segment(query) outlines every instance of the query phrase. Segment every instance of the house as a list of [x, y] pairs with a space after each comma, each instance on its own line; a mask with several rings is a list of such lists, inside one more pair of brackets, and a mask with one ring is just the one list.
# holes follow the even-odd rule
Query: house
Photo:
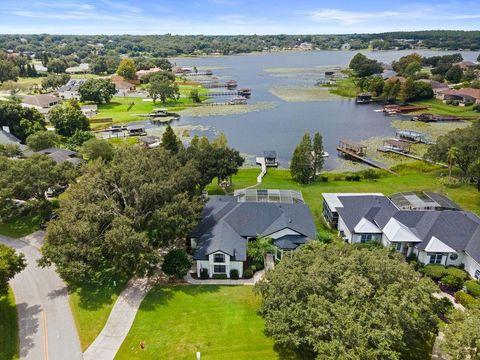
[[139, 143], [143, 146], [150, 148], [159, 147], [161, 142], [159, 137], [155, 136], [142, 136], [144, 137], [139, 137]]
[[275, 258], [280, 259], [287, 253], [294, 250], [316, 236], [316, 230], [310, 210], [303, 200], [301, 193], [289, 190], [264, 190], [251, 189], [238, 192], [232, 196], [210, 196], [202, 213], [202, 220], [190, 236], [190, 242], [193, 250], [197, 273], [200, 277], [201, 270], [206, 268], [210, 277], [216, 274], [224, 274], [230, 278], [230, 270], [237, 269], [241, 278], [247, 261], [247, 249], [249, 241], [254, 241], [259, 236], [268, 236], [272, 238], [275, 249]]
[[60, 103], [62, 101], [59, 97], [49, 94], [39, 94], [35, 95], [24, 96], [21, 104], [23, 107], [34, 108], [43, 114], [47, 114], [52, 107]]
[[8, 126], [3, 126], [0, 130], [0, 145], [19, 145], [20, 147], [20, 140], [10, 133], [10, 130]]
[[60, 97], [64, 99], [75, 99], [79, 100], [80, 98], [78, 91], [81, 85], [87, 81], [87, 79], [70, 79], [67, 83], [58, 89], [57, 91]]
[[475, 69], [475, 68], [480, 65], [476, 63], [471, 61], [462, 61], [453, 65], [460, 67], [463, 70]]
[[58, 165], [67, 161], [71, 163], [75, 166], [83, 162], [83, 159], [80, 158], [78, 152], [66, 149], [54, 148], [49, 148], [35, 152], [38, 154], [43, 154], [48, 156], [54, 160]]
[[76, 74], [80, 73], [84, 74], [89, 72], [89, 64], [85, 63], [83, 63], [76, 66], [67, 68], [65, 71], [66, 73], [71, 74]]
[[136, 88], [137, 87], [133, 84], [126, 81], [115, 81], [117, 82], [113, 82], [115, 86], [117, 93], [116, 95], [121, 96], [127, 96], [127, 94], [135, 90]]
[[455, 204], [448, 199], [438, 194], [430, 193], [408, 193], [396, 194], [389, 198], [381, 194], [331, 194], [324, 194], [324, 216], [333, 228], [337, 228], [341, 237], [348, 243], [364, 243], [370, 241], [377, 241], [387, 247], [392, 247], [398, 252], [406, 256], [415, 255], [420, 263], [427, 264], [434, 264], [464, 266], [465, 270], [474, 278], [480, 279], [480, 218], [472, 213], [462, 210]]
[[463, 88], [458, 90], [452, 89], [446, 89], [438, 90], [436, 95], [437, 99], [439, 99], [445, 102], [449, 100], [458, 101], [462, 105], [473, 103], [480, 103], [480, 89], [468, 88]]
[[89, 118], [93, 117], [93, 116], [97, 115], [98, 107], [96, 104], [93, 104], [89, 105], [81, 105], [81, 110], [84, 115]]
[[145, 129], [145, 127], [141, 125], [131, 125], [126, 127], [126, 129], [129, 136], [143, 136], [147, 135]]
[[447, 84], [437, 81], [429, 79], [420, 79], [419, 81], [430, 84], [435, 95], [436, 96], [439, 90], [444, 90], [449, 88]]

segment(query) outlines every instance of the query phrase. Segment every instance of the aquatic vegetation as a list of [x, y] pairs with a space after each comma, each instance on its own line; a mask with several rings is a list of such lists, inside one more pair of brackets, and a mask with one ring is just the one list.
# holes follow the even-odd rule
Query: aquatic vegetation
[[312, 86], [286, 86], [284, 87], [273, 87], [270, 91], [273, 95], [278, 97], [283, 100], [289, 102], [306, 102], [315, 101], [336, 100], [340, 100], [340, 97], [334, 94], [330, 93], [328, 89], [322, 87]]
[[190, 107], [180, 112], [182, 116], [196, 117], [215, 116], [222, 116], [240, 114], [252, 112], [256, 112], [274, 108], [279, 105], [277, 102], [260, 102], [244, 105], [230, 105], [208, 106], [202, 106]]

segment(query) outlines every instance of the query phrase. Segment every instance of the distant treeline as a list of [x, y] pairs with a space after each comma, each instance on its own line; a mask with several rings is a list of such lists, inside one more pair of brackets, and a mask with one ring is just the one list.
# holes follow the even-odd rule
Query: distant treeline
[[39, 56], [45, 52], [54, 57], [74, 55], [80, 60], [85, 59], [92, 55], [127, 55], [133, 57], [143, 56], [166, 57], [172, 56], [216, 53], [227, 54], [247, 53], [257, 51], [293, 48], [303, 43], [311, 43], [315, 48], [328, 50], [346, 48], [354, 50], [370, 48], [386, 50], [399, 49], [434, 48], [449, 50], [480, 50], [480, 31], [417, 31], [413, 32], [396, 32], [377, 34], [329, 35], [264, 35], [210, 36], [198, 35], [194, 36], [166, 35], [147, 35], [143, 36], [125, 35], [50, 35], [46, 34], [30, 35], [0, 35], [0, 49], [10, 52]]

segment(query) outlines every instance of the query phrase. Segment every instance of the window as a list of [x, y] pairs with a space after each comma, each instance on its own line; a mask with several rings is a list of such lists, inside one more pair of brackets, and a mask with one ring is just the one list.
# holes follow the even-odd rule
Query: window
[[443, 254], [430, 254], [430, 259], [429, 263], [432, 264], [442, 264]]
[[395, 247], [396, 251], [401, 251], [402, 245], [402, 244], [403, 243], [400, 242], [396, 243]]
[[454, 261], [458, 259], [458, 254], [454, 253], [453, 252], [450, 256], [450, 258], [453, 262]]
[[480, 270], [476, 270], [475, 273], [474, 277], [476, 278], [474, 279], [480, 279]]
[[376, 234], [361, 234], [361, 243], [364, 243], [373, 240], [377, 240], [378, 238]]
[[226, 273], [226, 266], [224, 265], [214, 265], [214, 273]]
[[225, 263], [225, 255], [223, 254], [214, 254], [214, 262], [217, 263]]

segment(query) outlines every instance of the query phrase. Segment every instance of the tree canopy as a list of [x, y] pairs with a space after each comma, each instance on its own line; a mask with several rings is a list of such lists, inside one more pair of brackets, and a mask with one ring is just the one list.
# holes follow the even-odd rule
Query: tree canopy
[[43, 249], [42, 265], [55, 263], [62, 278], [69, 282], [84, 281], [100, 281], [115, 277], [125, 277], [148, 274], [158, 267], [160, 258], [159, 250], [169, 246], [174, 241], [187, 235], [198, 222], [203, 205], [196, 193], [199, 174], [190, 160], [183, 164], [176, 158], [162, 148], [150, 149], [139, 147], [122, 147], [115, 150], [113, 158], [110, 162], [94, 161], [85, 166], [82, 176], [70, 187], [58, 213], [58, 219], [49, 224]]
[[111, 99], [116, 92], [116, 88], [114, 83], [109, 79], [95, 79], [93, 78], [88, 80], [80, 86], [78, 91], [80, 95], [80, 101], [85, 102], [90, 101], [94, 102], [98, 104], [105, 103], [109, 103]]
[[148, 92], [150, 96], [154, 102], [159, 98], [164, 104], [168, 98], [175, 101], [179, 98], [179, 90], [178, 86], [168, 75], [161, 72], [152, 74], [149, 78]]
[[19, 104], [13, 101], [4, 101], [0, 100], [0, 128], [5, 126], [9, 128], [11, 133], [17, 137], [20, 141], [25, 141], [28, 136], [38, 131], [46, 130], [45, 126], [46, 124], [44, 116], [37, 110], [32, 108], [23, 107]]
[[0, 296], [7, 294], [8, 283], [15, 275], [21, 271], [26, 267], [26, 263], [25, 258], [23, 254], [17, 254], [15, 250], [5, 245], [0, 244]]
[[290, 165], [290, 174], [295, 181], [306, 184], [314, 181], [323, 167], [324, 160], [323, 155], [323, 141], [321, 135], [315, 132], [313, 142], [309, 133], [305, 133], [301, 141], [297, 146], [294, 151]]
[[126, 58], [121, 60], [118, 66], [117, 70], [117, 74], [123, 77], [128, 80], [132, 80], [136, 78], [136, 68], [134, 60], [130, 58]]
[[425, 354], [419, 354], [418, 346], [420, 342], [430, 341], [436, 334], [436, 316], [433, 310], [435, 285], [430, 279], [423, 277], [397, 254], [387, 249], [371, 249], [335, 244], [323, 245], [312, 241], [283, 259], [273, 270], [267, 272], [265, 280], [256, 285], [256, 289], [262, 296], [261, 315], [265, 320], [265, 331], [278, 345], [304, 354], [306, 358], [315, 357], [320, 360], [374, 359], [402, 359], [424, 358]]
[[357, 76], [361, 77], [365, 77], [370, 76], [377, 73], [382, 73], [383, 69], [381, 65], [378, 61], [372, 59], [368, 59], [364, 54], [358, 53], [351, 59], [349, 66], [352, 70], [354, 70]]
[[59, 136], [55, 133], [51, 131], [40, 131], [31, 135], [30, 134], [26, 140], [26, 143], [29, 148], [34, 151], [39, 151], [45, 149], [54, 147], [59, 144], [61, 140]]
[[69, 137], [75, 134], [76, 130], [90, 130], [89, 122], [87, 118], [81, 110], [79, 103], [75, 100], [69, 100], [55, 106], [50, 110], [49, 117], [50, 122], [55, 126], [55, 130], [58, 134]]

